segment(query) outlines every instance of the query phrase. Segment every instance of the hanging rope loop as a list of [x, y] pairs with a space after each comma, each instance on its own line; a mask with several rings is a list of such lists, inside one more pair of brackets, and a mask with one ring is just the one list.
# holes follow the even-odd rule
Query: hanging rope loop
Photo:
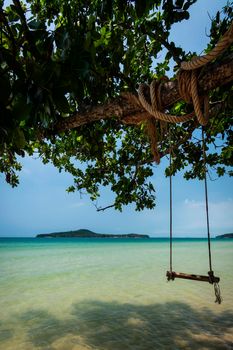
[[[209, 100], [207, 95], [201, 96], [198, 90], [199, 69], [222, 54], [233, 42], [233, 21], [229, 28], [216, 45], [207, 55], [195, 57], [190, 61], [181, 63], [181, 68], [177, 76], [180, 95], [188, 104], [192, 103], [194, 108], [194, 112], [187, 114], [178, 116], [162, 112], [161, 93], [161, 89], [166, 78], [161, 79], [158, 81], [153, 80], [150, 85], [144, 83], [139, 85], [138, 92], [138, 98], [128, 92], [127, 96], [128, 100], [133, 104], [142, 106], [147, 113], [153, 118], [160, 121], [172, 123], [182, 123], [190, 121], [196, 115], [199, 124], [203, 126], [207, 125], [208, 121]], [[151, 148], [154, 156], [154, 160], [158, 163], [160, 159], [157, 144], [160, 141], [157, 137], [157, 133], [154, 126], [154, 131], [150, 133]], [[149, 89], [149, 97], [146, 95]], [[152, 122], [148, 123], [152, 125]]]
[[[178, 116], [165, 113], [164, 113], [160, 111], [156, 108], [154, 107], [159, 104], [156, 102], [160, 99], [161, 100], [160, 94], [161, 88], [160, 88], [156, 91], [155, 87], [156, 85], [156, 81], [152, 81], [152, 82], [149, 87], [147, 84], [140, 84], [138, 90], [138, 97], [141, 104], [146, 111], [152, 116], [156, 119], [159, 120], [172, 123], [186, 122], [192, 119], [194, 115], [194, 113]], [[150, 92], [150, 98], [151, 102], [149, 103], [147, 100], [145, 93], [145, 88], [149, 88]]]
[[[198, 72], [199, 71], [195, 70], [191, 72], [187, 71], [180, 71], [178, 78], [178, 82], [179, 90], [180, 94], [185, 101], [189, 103], [192, 102], [194, 107], [194, 112], [180, 116], [168, 114], [160, 111], [161, 107], [161, 89], [163, 82], [158, 82], [154, 79], [149, 86], [146, 84], [140, 84], [138, 90], [138, 97], [141, 104], [146, 111], [152, 116], [156, 119], [167, 122], [174, 123], [186, 122], [192, 119], [196, 115], [200, 125], [206, 125], [208, 121], [208, 115], [203, 115], [202, 109], [207, 109], [202, 106], [204, 100], [205, 102], [205, 107], [208, 103], [208, 99], [204, 96], [199, 96], [198, 91], [197, 83], [198, 77]], [[150, 92], [150, 103], [145, 94], [146, 87]]]

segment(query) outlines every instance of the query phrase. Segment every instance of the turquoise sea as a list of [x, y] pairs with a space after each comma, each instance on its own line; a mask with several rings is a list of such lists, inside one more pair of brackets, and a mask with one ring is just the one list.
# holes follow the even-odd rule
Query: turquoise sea
[[[165, 275], [169, 265], [169, 239], [70, 239], [0, 238], [0, 350], [7, 350], [112, 350], [215, 349], [233, 349], [233, 240], [212, 240], [213, 264], [216, 275], [221, 277], [220, 285], [223, 299], [222, 305], [215, 304], [213, 286], [208, 283], [182, 280], [167, 283]], [[208, 261], [207, 242], [203, 239], [174, 239], [174, 270], [179, 272], [206, 274], [208, 270]]]

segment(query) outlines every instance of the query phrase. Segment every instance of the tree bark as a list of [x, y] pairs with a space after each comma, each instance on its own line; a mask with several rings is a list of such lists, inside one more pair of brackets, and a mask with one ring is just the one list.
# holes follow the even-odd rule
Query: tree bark
[[[98, 105], [83, 113], [78, 112], [72, 116], [58, 121], [52, 132], [57, 133], [76, 128], [86, 124], [105, 119], [116, 117], [123, 123], [128, 124], [136, 124], [146, 119], [150, 116], [141, 106], [131, 102], [128, 100], [126, 95], [123, 95], [111, 100], [107, 104]], [[227, 57], [224, 61], [208, 65], [202, 69], [199, 76], [198, 89], [199, 93], [202, 94], [233, 81], [233, 53]], [[165, 109], [181, 99], [178, 87], [178, 81], [174, 80], [163, 84], [161, 91], [161, 102], [164, 109]]]

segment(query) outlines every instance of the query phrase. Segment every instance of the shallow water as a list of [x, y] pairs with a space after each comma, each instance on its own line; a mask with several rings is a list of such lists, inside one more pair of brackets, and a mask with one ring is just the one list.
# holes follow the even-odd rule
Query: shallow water
[[[213, 286], [207, 283], [178, 280], [168, 283], [165, 276], [169, 263], [169, 241], [165, 239], [136, 240], [116, 239], [69, 239], [0, 239], [0, 349], [9, 350], [32, 350], [36, 349], [51, 350], [85, 350], [89, 349], [110, 350], [138, 349], [142, 350], [157, 349], [233, 349], [233, 278], [232, 273], [233, 251], [233, 240], [212, 241], [213, 265], [216, 275], [221, 277], [220, 285], [224, 301], [221, 305], [214, 304]], [[181, 272], [206, 274], [208, 270], [208, 261], [207, 242], [203, 240], [178, 240], [174, 241], [174, 269]]]

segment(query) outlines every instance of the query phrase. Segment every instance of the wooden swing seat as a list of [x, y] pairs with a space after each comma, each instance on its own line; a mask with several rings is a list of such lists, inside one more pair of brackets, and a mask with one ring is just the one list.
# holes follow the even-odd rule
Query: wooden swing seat
[[215, 276], [211, 273], [210, 272], [207, 276], [205, 275], [200, 275], [183, 273], [179, 272], [172, 271], [167, 271], [167, 274], [166, 274], [168, 281], [171, 280], [175, 280], [175, 278], [178, 278], [192, 280], [204, 282], [208, 282], [212, 284], [214, 283], [218, 283], [220, 280], [220, 278]]

